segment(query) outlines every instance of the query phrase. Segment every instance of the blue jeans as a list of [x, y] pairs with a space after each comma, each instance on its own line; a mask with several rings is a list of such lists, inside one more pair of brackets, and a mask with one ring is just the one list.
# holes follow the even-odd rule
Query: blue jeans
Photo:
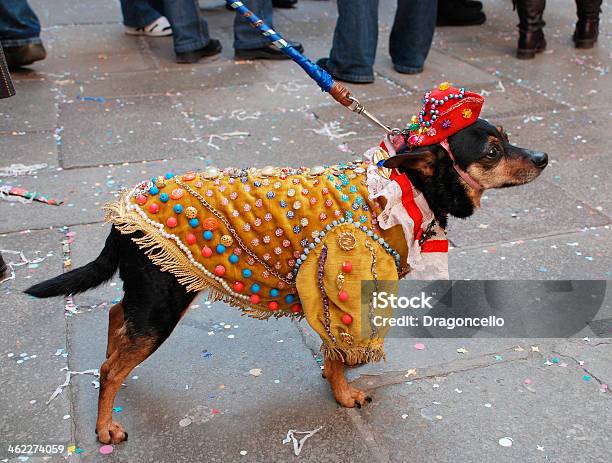
[[[240, 15], [236, 14], [234, 22], [234, 49], [251, 49], [260, 48], [270, 44], [269, 40], [263, 36], [260, 32], [251, 26], [249, 22]], [[242, 0], [243, 4], [265, 21], [267, 25], [273, 28], [273, 11], [272, 0]]]
[[34, 43], [41, 43], [40, 34], [41, 29], [39, 19], [29, 5], [26, 0], [0, 0], [0, 41], [3, 47], [12, 47], [25, 45]]
[[[332, 50], [327, 65], [332, 74], [340, 78], [356, 81], [368, 82], [374, 79], [373, 65], [375, 60], [378, 37], [378, 0], [338, 0], [338, 11], [339, 15], [334, 34]], [[399, 0], [392, 30], [390, 36], [390, 53], [394, 67], [399, 73], [421, 73], [431, 45], [436, 22], [437, 8], [437, 1], [427, 0]]]
[[121, 7], [124, 25], [129, 27], [138, 28], [144, 27], [152, 23], [161, 17], [161, 12], [162, 6], [160, 1], [150, 0], [121, 0]]
[[[199, 16], [199, 6], [197, 0], [162, 0], [163, 11], [170, 23], [173, 31], [174, 47], [176, 53], [191, 51], [205, 47], [210, 40], [207, 21]], [[251, 27], [247, 20], [236, 14], [234, 25], [234, 32], [235, 38], [234, 47], [238, 49], [249, 49], [258, 48], [270, 43], [260, 32]], [[272, 28], [272, 0], [244, 0], [243, 3], [268, 23]]]

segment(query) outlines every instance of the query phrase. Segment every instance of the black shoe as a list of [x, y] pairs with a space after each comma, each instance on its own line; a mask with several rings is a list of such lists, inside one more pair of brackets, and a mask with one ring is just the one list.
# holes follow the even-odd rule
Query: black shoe
[[478, 1], [468, 0], [439, 0], [437, 14], [437, 26], [470, 26], [483, 24], [486, 20], [486, 16], [482, 10], [482, 3]]
[[518, 59], [533, 59], [537, 53], [544, 51], [546, 47], [546, 42], [543, 29], [546, 23], [543, 19], [543, 15], [545, 7], [545, 0], [517, 0], [515, 4], [519, 19], [519, 37], [516, 55]]
[[373, 83], [375, 79], [361, 80], [353, 80], [342, 78], [336, 76], [329, 70], [328, 65], [329, 58], [320, 58], [316, 63], [318, 66], [327, 72], [336, 80], [337, 80], [349, 83], [358, 84], [366, 84]]
[[588, 49], [593, 48], [595, 43], [597, 42], [599, 30], [599, 20], [584, 20], [580, 19], [576, 24], [575, 31], [573, 35], [573, 40], [577, 49]]
[[298, 0], [272, 0], [272, 3], [274, 7], [279, 8], [292, 8], [297, 4]]
[[183, 64], [189, 64], [198, 62], [201, 58], [210, 57], [219, 54], [222, 50], [222, 46], [219, 40], [211, 38], [206, 46], [200, 49], [195, 50], [181, 53], [176, 52], [176, 62]]
[[26, 45], [11, 47], [4, 47], [4, 51], [7, 63], [10, 70], [14, 70], [20, 67], [29, 65], [35, 62], [46, 58], [46, 52], [42, 43], [32, 43]]
[[4, 278], [8, 268], [2, 257], [1, 253], [0, 256], [0, 279], [2, 279]]
[[534, 31], [520, 31], [516, 57], [519, 59], [533, 59], [537, 53], [542, 53], [545, 49], [547, 44], [544, 35], [543, 30], [541, 29]]
[[[281, 60], [291, 59], [278, 48], [274, 44], [270, 44], [263, 47], [252, 49], [235, 49], [235, 59], [244, 59], [249, 60], [258, 59]], [[302, 53], [304, 49], [301, 43], [292, 41], [287, 42], [299, 52]]]

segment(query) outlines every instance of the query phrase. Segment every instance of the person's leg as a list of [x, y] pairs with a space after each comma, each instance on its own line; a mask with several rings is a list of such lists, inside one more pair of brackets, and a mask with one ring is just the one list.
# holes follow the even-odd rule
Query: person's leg
[[40, 60], [43, 60], [46, 56], [46, 52], [40, 38], [40, 23], [37, 16], [28, 4], [26, 0], [2, 0], [0, 3], [0, 43], [4, 48], [5, 57], [9, 69], [13, 70], [22, 66], [26, 66]]
[[390, 36], [390, 52], [395, 70], [401, 73], [413, 74], [422, 72], [424, 64], [431, 46], [436, 23], [437, 9], [437, 3], [429, 0], [399, 0], [393, 27]]
[[40, 33], [41, 27], [37, 16], [28, 4], [26, 0], [2, 0], [0, 3], [0, 41], [5, 48], [31, 44], [41, 44]]
[[543, 19], [543, 15], [545, 8], [546, 0], [514, 0], [519, 18], [519, 36], [517, 52], [517, 58], [522, 59], [530, 59], [534, 58], [536, 53], [542, 52], [546, 47], [546, 43], [543, 30], [545, 23]]
[[577, 12], [578, 19], [573, 37], [576, 48], [587, 49], [593, 47], [598, 37], [599, 27], [599, 16], [601, 12], [601, 8], [602, 0], [576, 0]]
[[147, 0], [121, 0], [121, 9], [123, 17], [123, 24], [128, 27], [137, 28], [141, 28], [150, 24], [161, 17], [161, 13], [154, 8], [151, 2]]
[[164, 12], [170, 23], [173, 31], [174, 47], [176, 53], [183, 53], [201, 49], [207, 46], [210, 40], [207, 22], [199, 15], [199, 6], [197, 0], [163, 0], [163, 6]]
[[366, 83], [374, 81], [374, 74], [373, 67], [375, 59], [378, 36], [378, 0], [338, 0], [338, 19], [334, 33], [333, 43], [329, 58], [324, 64], [327, 69], [334, 77], [356, 83]]
[[[269, 40], [260, 33], [257, 29], [253, 28], [249, 22], [239, 14], [236, 13], [234, 23], [234, 48], [237, 50], [244, 50], [255, 49], [265, 47], [270, 44]], [[273, 23], [273, 15], [272, 0], [244, 0], [243, 4], [259, 17], [264, 20], [269, 27], [274, 28]]]

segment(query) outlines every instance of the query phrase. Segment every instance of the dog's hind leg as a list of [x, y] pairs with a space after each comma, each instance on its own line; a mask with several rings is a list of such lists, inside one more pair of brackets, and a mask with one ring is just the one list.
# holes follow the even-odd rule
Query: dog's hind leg
[[367, 396], [364, 392], [349, 385], [346, 379], [344, 372], [345, 367], [343, 361], [338, 359], [334, 360], [326, 358], [324, 364], [324, 376], [328, 381], [335, 397], [336, 401], [341, 405], [348, 408], [357, 407], [359, 408], [367, 402], [371, 402], [371, 398]]
[[122, 334], [121, 329], [124, 324], [124, 319], [122, 301], [110, 308], [109, 314], [108, 337], [107, 343], [106, 358], [108, 359], [115, 350], [120, 336]]

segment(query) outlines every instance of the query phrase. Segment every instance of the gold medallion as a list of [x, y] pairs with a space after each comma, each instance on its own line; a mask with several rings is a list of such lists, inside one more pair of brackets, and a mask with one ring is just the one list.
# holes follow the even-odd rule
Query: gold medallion
[[[377, 164], [381, 161], [388, 159], [389, 157], [388, 153], [381, 149], [378, 149], [374, 154], [372, 158], [373, 162], [373, 163]], [[391, 174], [391, 169], [386, 168], [382, 167], [378, 167], [378, 169], [381, 175], [385, 178], [389, 179]]]
[[338, 237], [338, 244], [341, 249], [345, 251], [350, 251], [356, 247], [357, 242], [356, 238], [353, 233], [347, 232], [342, 232]]
[[220, 239], [221, 244], [227, 247], [232, 246], [233, 242], [233, 238], [229, 235], [223, 235]]

